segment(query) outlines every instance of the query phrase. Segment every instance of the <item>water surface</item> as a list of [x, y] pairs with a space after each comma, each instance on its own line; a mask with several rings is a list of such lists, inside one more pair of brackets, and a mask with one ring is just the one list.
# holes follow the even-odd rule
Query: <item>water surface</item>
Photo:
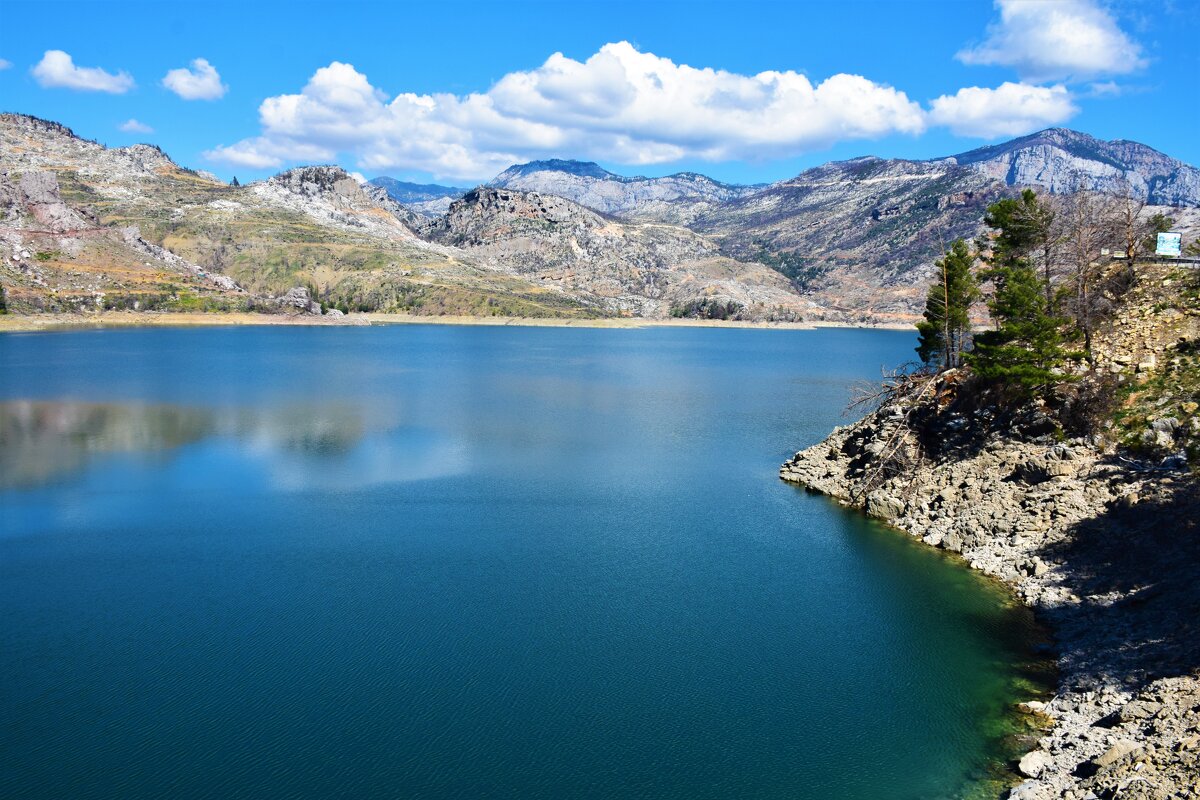
[[966, 796], [995, 770], [1020, 674], [1026, 621], [998, 590], [961, 565], [777, 480], [778, 464], [840, 423], [850, 385], [909, 357], [913, 337], [895, 332], [677, 329], [625, 330], [413, 326], [357, 329], [151, 329], [0, 335], [0, 795], [7, 797], [378, 797], [929, 798]]

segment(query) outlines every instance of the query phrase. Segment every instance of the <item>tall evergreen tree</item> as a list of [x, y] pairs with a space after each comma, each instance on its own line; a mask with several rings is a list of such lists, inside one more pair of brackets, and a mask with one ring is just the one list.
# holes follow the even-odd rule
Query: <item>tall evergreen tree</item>
[[965, 241], [958, 238], [936, 264], [937, 270], [934, 281], [929, 290], [923, 320], [917, 324], [919, 334], [918, 355], [925, 364], [942, 369], [960, 367], [970, 334], [970, 308], [979, 296], [978, 285], [971, 269], [974, 257]]
[[1056, 369], [1067, 359], [1062, 344], [1062, 327], [1067, 321], [1056, 314], [1055, 292], [1047, 274], [1040, 276], [1027, 255], [1042, 243], [1038, 226], [1029, 223], [1038, 216], [1033, 209], [1038, 200], [1032, 190], [1026, 190], [1019, 199], [1010, 198], [999, 201], [988, 208], [985, 223], [994, 229], [988, 268], [982, 275], [993, 283], [994, 291], [987, 305], [996, 328], [974, 336], [974, 347], [965, 360], [980, 377], [1003, 385], [1019, 394], [1027, 395], [1059, 378]]
[[975, 335], [973, 349], [965, 358], [979, 377], [1004, 385], [1019, 394], [1026, 395], [1057, 380], [1056, 370], [1065, 360], [1061, 329], [1066, 320], [1047, 312], [1043, 282], [1033, 267], [1023, 261], [1010, 266], [995, 267], [990, 272], [996, 288], [987, 306], [997, 327]]

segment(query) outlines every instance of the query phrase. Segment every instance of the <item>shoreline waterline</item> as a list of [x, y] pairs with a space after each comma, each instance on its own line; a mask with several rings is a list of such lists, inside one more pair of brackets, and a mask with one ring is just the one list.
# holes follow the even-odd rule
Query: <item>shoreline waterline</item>
[[553, 317], [486, 317], [459, 315], [430, 316], [384, 313], [354, 313], [339, 317], [307, 315], [265, 314], [249, 312], [212, 313], [196, 312], [143, 312], [110, 311], [84, 314], [53, 313], [49, 314], [0, 314], [0, 333], [143, 327], [210, 327], [255, 326], [342, 327], [396, 325], [438, 325], [516, 327], [560, 327], [616, 329], [675, 328], [726, 328], [800, 330], [817, 330], [822, 328], [876, 330], [911, 330], [911, 322], [862, 324], [827, 321], [793, 322], [767, 322], [668, 318], [664, 319], [621, 317], [579, 318]]

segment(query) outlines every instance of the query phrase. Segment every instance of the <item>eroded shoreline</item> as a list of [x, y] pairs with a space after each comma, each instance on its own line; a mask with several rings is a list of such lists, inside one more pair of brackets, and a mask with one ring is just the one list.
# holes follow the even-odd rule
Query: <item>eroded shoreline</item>
[[972, 568], [1005, 582], [1055, 636], [1060, 685], [1048, 703], [1029, 697], [1021, 709], [1045, 716], [1051, 728], [1015, 766], [1024, 778], [1007, 796], [1023, 799], [1122, 797], [1200, 797], [1200, 631], [1190, 610], [1196, 606], [1195, 576], [1190, 574], [1196, 538], [1182, 528], [1200, 509], [1193, 486], [1184, 479], [1137, 472], [1113, 462], [1080, 441], [1051, 445], [993, 435], [972, 452], [923, 464], [908, 473], [880, 481], [872, 479], [869, 466], [900, 423], [899, 409], [883, 409], [852, 425], [835, 429], [826, 440], [798, 453], [781, 467], [781, 478], [856, 508], [933, 546], [961, 554]]

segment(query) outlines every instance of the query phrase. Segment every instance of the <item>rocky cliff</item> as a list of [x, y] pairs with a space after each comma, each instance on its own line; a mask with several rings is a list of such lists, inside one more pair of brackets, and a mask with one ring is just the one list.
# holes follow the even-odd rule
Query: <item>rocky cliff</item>
[[1100, 337], [1095, 366], [1042, 402], [1012, 408], [985, 401], [963, 373], [946, 373], [798, 453], [781, 468], [781, 477], [871, 514], [932, 545], [958, 553], [972, 566], [1004, 581], [1048, 623], [1057, 641], [1059, 688], [1051, 699], [1030, 698], [1023, 707], [1046, 726], [1016, 767], [1022, 780], [1008, 796], [1022, 800], [1095, 797], [1182, 798], [1200, 794], [1200, 584], [1200, 488], [1188, 464], [1198, 456], [1200, 394], [1200, 299], [1196, 276], [1166, 267], [1146, 267], [1139, 284]]
[[245, 293], [230, 277], [209, 271], [143, 239], [137, 226], [105, 226], [95, 215], [64, 202], [55, 172], [31, 170], [19, 175], [0, 170], [0, 283], [4, 288], [4, 304], [12, 310], [73, 311], [115, 309], [145, 310], [174, 303], [222, 306], [241, 301]]

